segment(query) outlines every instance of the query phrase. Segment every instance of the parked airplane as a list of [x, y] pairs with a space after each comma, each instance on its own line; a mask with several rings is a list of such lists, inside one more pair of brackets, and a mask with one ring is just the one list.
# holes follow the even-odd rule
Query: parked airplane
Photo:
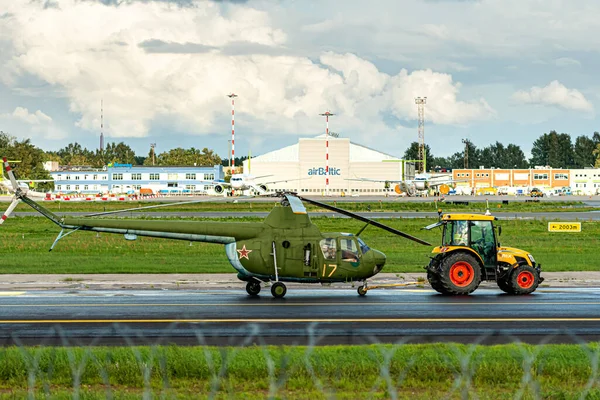
[[266, 194], [268, 190], [268, 185], [283, 182], [293, 181], [299, 179], [290, 179], [266, 182], [257, 182], [256, 180], [272, 176], [272, 175], [255, 176], [251, 174], [233, 174], [229, 183], [222, 181], [211, 181], [215, 184], [214, 189], [215, 193], [219, 194], [224, 193], [226, 189], [235, 190], [254, 190], [257, 194], [262, 195]]
[[434, 189], [442, 194], [448, 194], [450, 190], [450, 185], [458, 181], [451, 178], [451, 175], [432, 175], [428, 173], [416, 174], [414, 179], [410, 180], [382, 180], [366, 178], [347, 178], [346, 180], [356, 181], [377, 182], [384, 183], [388, 189], [392, 183], [396, 184], [394, 188], [395, 192], [399, 194], [404, 193], [408, 196], [414, 196], [430, 189]]
[[[33, 186], [33, 183], [47, 182], [51, 182], [54, 180], [17, 180], [18, 184], [20, 188], [30, 196], [39, 197], [45, 197], [45, 193], [32, 190], [29, 186]], [[10, 181], [6, 179], [2, 176], [0, 176], [0, 189], [10, 193], [14, 193], [14, 190], [12, 186]]]

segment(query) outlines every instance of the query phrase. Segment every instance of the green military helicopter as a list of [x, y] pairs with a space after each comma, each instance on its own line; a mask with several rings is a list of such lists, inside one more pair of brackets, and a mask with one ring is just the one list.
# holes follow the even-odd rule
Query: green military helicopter
[[[246, 282], [246, 292], [254, 297], [261, 291], [262, 283], [271, 282], [271, 294], [276, 298], [283, 298], [288, 290], [283, 282], [319, 283], [326, 284], [337, 282], [364, 282], [357, 290], [362, 297], [367, 293], [366, 280], [380, 272], [385, 265], [386, 257], [382, 252], [370, 248], [359, 236], [367, 226], [372, 225], [421, 244], [431, 246], [427, 242], [375, 221], [336, 207], [290, 193], [280, 193], [281, 203], [277, 204], [263, 222], [208, 222], [91, 218], [128, 210], [124, 210], [93, 214], [82, 218], [60, 217], [40, 205], [27, 196], [27, 189], [19, 186], [5, 158], [4, 163], [16, 195], [2, 219], [6, 219], [21, 200], [61, 227], [61, 231], [52, 245], [51, 250], [60, 239], [77, 230], [122, 234], [128, 240], [135, 240], [139, 236], [154, 237], [223, 244], [230, 263], [237, 270], [239, 279]], [[347, 233], [323, 233], [312, 223], [302, 201], [357, 219], [367, 224], [355, 235]], [[131, 209], [138, 210], [159, 206]]]

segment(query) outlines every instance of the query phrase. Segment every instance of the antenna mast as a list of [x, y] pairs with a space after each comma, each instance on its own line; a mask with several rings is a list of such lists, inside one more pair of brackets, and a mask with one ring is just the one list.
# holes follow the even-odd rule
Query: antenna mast
[[100, 143], [100, 147], [99, 149], [101, 154], [103, 152], [104, 146], [103, 126], [103, 99], [101, 99], [101, 126]]
[[328, 145], [329, 133], [328, 122], [329, 116], [331, 116], [336, 115], [328, 111], [319, 115], [327, 117], [326, 118], [326, 166], [325, 170], [326, 180], [326, 196], [330, 195], [329, 194], [329, 170], [328, 166], [329, 162], [329, 152]]

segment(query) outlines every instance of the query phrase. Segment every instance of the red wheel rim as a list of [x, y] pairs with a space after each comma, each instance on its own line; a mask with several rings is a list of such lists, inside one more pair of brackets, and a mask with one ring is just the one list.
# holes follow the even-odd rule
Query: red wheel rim
[[472, 266], [468, 263], [463, 261], [459, 261], [452, 265], [449, 272], [451, 282], [456, 286], [460, 287], [464, 287], [470, 285], [474, 278], [474, 271]]
[[518, 274], [517, 279], [518, 286], [524, 289], [528, 289], [529, 288], [533, 285], [534, 281], [534, 274], [529, 271], [523, 271]]

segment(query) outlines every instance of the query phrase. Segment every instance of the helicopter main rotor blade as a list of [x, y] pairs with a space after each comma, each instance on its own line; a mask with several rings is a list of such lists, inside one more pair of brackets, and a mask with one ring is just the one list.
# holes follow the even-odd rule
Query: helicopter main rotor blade
[[[155, 208], [175, 206], [208, 202], [218, 202], [220, 199], [208, 198], [203, 198], [205, 199], [182, 202], [175, 202], [156, 205], [141, 207], [131, 208], [119, 210], [109, 211], [97, 213], [89, 214], [85, 215], [85, 217], [91, 217], [100, 216], [132, 211], [141, 211]], [[233, 199], [235, 200], [244, 199], [241, 197]]]
[[307, 214], [307, 211], [299, 197], [296, 196], [285, 192], [284, 196], [289, 203], [290, 206], [294, 214]]
[[405, 233], [376, 221], [337, 207], [324, 203], [303, 197], [297, 196], [300, 200], [305, 201], [309, 203], [329, 210], [334, 211], [347, 216], [370, 224], [379, 228], [413, 241], [424, 245], [431, 246], [431, 244], [423, 240]]

